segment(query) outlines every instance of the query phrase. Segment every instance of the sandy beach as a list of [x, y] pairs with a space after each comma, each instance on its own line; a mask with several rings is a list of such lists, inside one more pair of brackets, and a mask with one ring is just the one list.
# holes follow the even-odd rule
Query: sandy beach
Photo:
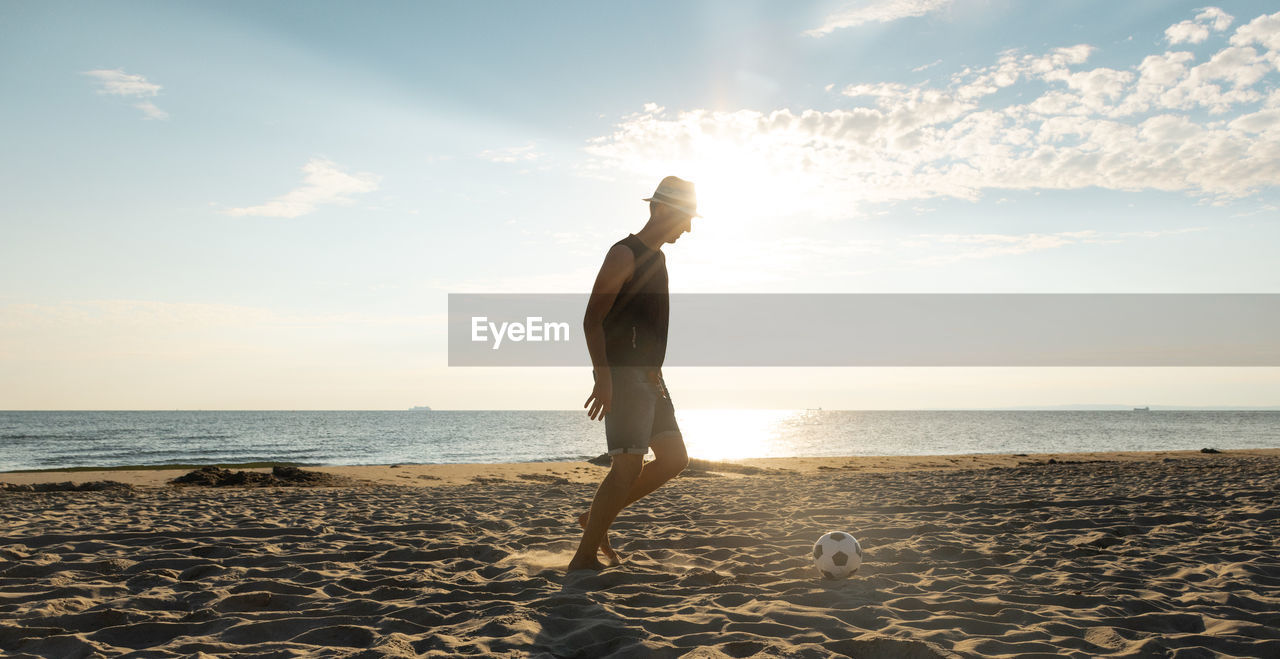
[[[574, 517], [585, 509], [605, 468], [587, 463], [306, 468], [345, 479], [340, 487], [175, 487], [166, 483], [186, 470], [118, 470], [0, 474], [0, 607], [0, 651], [6, 656], [76, 657], [109, 656], [403, 657], [440, 656], [949, 657], [953, 656], [1280, 657], [1280, 495], [1280, 449], [1222, 452], [774, 459], [699, 465], [620, 515], [613, 534], [626, 562], [602, 573], [562, 574], [580, 533]], [[852, 531], [867, 551], [864, 565], [849, 581], [818, 579], [809, 556], [813, 541], [828, 529]], [[44, 483], [107, 481], [125, 484], [96, 491], [27, 491]]]

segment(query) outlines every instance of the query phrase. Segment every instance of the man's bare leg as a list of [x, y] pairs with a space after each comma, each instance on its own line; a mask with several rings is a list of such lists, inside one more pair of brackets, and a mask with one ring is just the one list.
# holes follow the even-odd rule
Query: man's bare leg
[[655, 459], [645, 465], [639, 477], [634, 484], [624, 507], [648, 495], [682, 472], [688, 466], [688, 457], [682, 436], [676, 433], [665, 433], [654, 438], [651, 442], [651, 447], [654, 453]]
[[[635, 480], [620, 510], [651, 493], [683, 471], [688, 466], [688, 457], [681, 435], [661, 435], [653, 441], [651, 446], [655, 454], [655, 460], [643, 464], [640, 474]], [[611, 546], [606, 528], [604, 536], [598, 548], [613, 565], [621, 564], [621, 558]], [[579, 523], [585, 530], [590, 515], [590, 511], [580, 514]]]
[[[606, 560], [605, 565], [610, 567], [620, 565], [622, 561], [621, 557], [611, 545], [607, 529], [606, 533], [599, 546], [599, 551], [605, 556]], [[578, 519], [579, 526], [585, 530], [589, 519], [590, 511], [581, 514]]]
[[601, 570], [606, 566], [597, 559], [598, 548], [605, 538], [609, 527], [625, 504], [635, 482], [643, 469], [643, 455], [635, 454], [620, 454], [613, 456], [611, 469], [597, 490], [579, 546], [567, 569], [569, 571], [581, 569]]

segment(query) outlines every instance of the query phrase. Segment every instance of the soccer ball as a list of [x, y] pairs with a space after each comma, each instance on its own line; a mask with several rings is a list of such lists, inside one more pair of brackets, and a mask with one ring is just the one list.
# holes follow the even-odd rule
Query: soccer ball
[[819, 538], [814, 546], [813, 553], [816, 568], [825, 579], [842, 579], [856, 573], [862, 562], [863, 550], [858, 541], [851, 534], [840, 532], [828, 532]]

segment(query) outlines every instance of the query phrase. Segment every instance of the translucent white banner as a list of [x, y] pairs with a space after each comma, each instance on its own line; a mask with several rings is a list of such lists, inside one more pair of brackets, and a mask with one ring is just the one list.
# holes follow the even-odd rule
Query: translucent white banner
[[[670, 296], [670, 327], [665, 366], [1196, 366], [1280, 366], [1280, 294], [674, 294]], [[589, 295], [451, 294], [449, 298], [449, 365], [454, 366], [590, 366], [582, 322]]]

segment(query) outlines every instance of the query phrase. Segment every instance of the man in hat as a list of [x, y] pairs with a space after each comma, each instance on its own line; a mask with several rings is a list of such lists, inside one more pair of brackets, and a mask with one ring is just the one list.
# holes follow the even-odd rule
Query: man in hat
[[[661, 371], [666, 348], [669, 310], [667, 269], [661, 247], [690, 231], [692, 218], [697, 216], [694, 184], [671, 175], [663, 179], [649, 201], [650, 217], [641, 230], [612, 245], [596, 278], [584, 318], [584, 331], [593, 366], [594, 388], [585, 405], [592, 420], [604, 419], [611, 468], [598, 489], [589, 511], [578, 518], [584, 530], [581, 542], [567, 570], [600, 570], [608, 566], [597, 558], [601, 551], [611, 566], [622, 560], [609, 544], [608, 530], [618, 513], [627, 505], [643, 497], [683, 471], [689, 459]], [[655, 458], [646, 464], [642, 459], [652, 447]]]

